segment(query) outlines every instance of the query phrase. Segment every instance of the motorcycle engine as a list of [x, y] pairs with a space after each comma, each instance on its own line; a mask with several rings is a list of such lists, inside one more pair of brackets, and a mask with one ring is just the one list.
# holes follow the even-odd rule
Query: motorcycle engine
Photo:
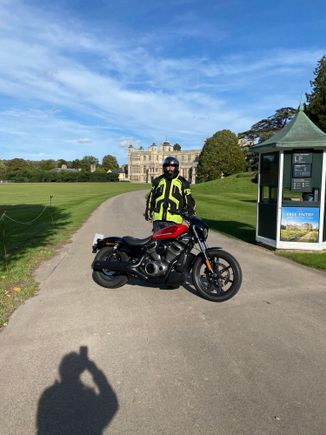
[[164, 275], [168, 268], [170, 263], [178, 256], [182, 253], [183, 248], [181, 244], [175, 241], [170, 244], [161, 246], [159, 251], [156, 242], [151, 242], [151, 244], [147, 246], [147, 252], [150, 258], [146, 259], [144, 265], [144, 269], [147, 274], [151, 276], [157, 276]]

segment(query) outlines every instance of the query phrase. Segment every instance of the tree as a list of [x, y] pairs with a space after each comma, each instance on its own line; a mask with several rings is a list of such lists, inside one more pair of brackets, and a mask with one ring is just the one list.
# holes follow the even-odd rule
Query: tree
[[118, 165], [116, 157], [115, 157], [111, 155], [105, 155], [102, 160], [102, 166], [106, 172], [109, 170], [113, 171], [111, 170], [119, 169], [119, 165]]
[[122, 164], [120, 169], [123, 170], [124, 174], [127, 175], [128, 175], [128, 164]]
[[222, 130], [217, 132], [211, 137], [206, 140], [204, 146], [200, 155], [197, 170], [197, 178], [198, 182], [203, 182], [221, 178], [222, 175], [230, 175], [234, 173], [240, 172], [245, 169], [245, 162], [243, 154], [239, 146], [237, 136], [229, 130]]
[[2, 180], [6, 179], [7, 172], [7, 168], [4, 162], [0, 161], [0, 180]]
[[58, 168], [60, 168], [64, 165], [68, 167], [68, 162], [64, 159], [58, 159], [56, 163]]
[[94, 165], [98, 165], [99, 162], [97, 158], [93, 156], [84, 156], [80, 161], [80, 168], [85, 171], [87, 172], [91, 171], [91, 166]]
[[180, 151], [181, 149], [181, 148], [180, 144], [177, 143], [173, 145], [174, 152], [175, 151]]
[[82, 168], [81, 167], [80, 160], [78, 159], [76, 159], [72, 161], [71, 164], [71, 168], [78, 169]]
[[13, 158], [15, 159], [8, 160], [7, 159], [6, 164], [8, 171], [9, 172], [15, 172], [23, 170], [29, 170], [33, 168], [31, 164], [27, 161], [21, 158]]
[[42, 160], [38, 162], [38, 168], [42, 170], [51, 170], [57, 167], [57, 162], [55, 160], [49, 159], [47, 160]]
[[318, 65], [314, 71], [315, 79], [309, 82], [312, 88], [312, 92], [310, 94], [306, 93], [307, 103], [306, 109], [305, 111], [308, 117], [322, 130], [326, 133], [326, 56], [324, 56], [318, 61]]
[[278, 131], [284, 127], [288, 122], [292, 120], [298, 110], [291, 107], [284, 107], [275, 111], [274, 115], [268, 117], [263, 119], [251, 126], [249, 130], [243, 132], [238, 134], [238, 138], [242, 144], [242, 149], [245, 155], [246, 164], [249, 169], [254, 171], [258, 169], [258, 154], [250, 149], [252, 145], [263, 142], [273, 136]]
[[286, 108], [277, 109], [273, 115], [258, 122], [251, 126], [249, 130], [238, 134], [239, 139], [244, 139], [249, 142], [256, 143], [260, 143], [268, 139], [279, 130], [283, 128], [296, 114], [297, 110], [291, 107], [284, 107]]

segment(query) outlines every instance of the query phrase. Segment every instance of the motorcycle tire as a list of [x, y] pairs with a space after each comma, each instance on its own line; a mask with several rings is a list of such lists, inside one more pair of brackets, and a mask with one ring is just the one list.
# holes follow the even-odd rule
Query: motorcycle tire
[[[119, 272], [115, 272], [108, 270], [93, 270], [92, 276], [94, 281], [101, 286], [107, 288], [113, 289], [121, 287], [128, 282], [128, 276], [124, 275]], [[128, 256], [124, 252], [114, 251], [112, 247], [105, 247], [98, 251], [94, 261], [99, 260], [122, 261], [128, 261]]]
[[198, 255], [194, 263], [192, 270], [192, 276], [193, 282], [199, 294], [206, 299], [215, 302], [222, 302], [234, 297], [239, 290], [242, 282], [242, 273], [240, 265], [232, 255], [222, 250], [215, 248], [211, 248], [207, 250], [207, 256], [214, 271], [217, 275], [216, 278], [211, 278], [203, 256]]

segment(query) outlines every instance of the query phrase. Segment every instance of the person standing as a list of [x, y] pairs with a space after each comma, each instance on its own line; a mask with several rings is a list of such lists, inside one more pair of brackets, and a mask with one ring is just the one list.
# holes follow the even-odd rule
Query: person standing
[[153, 222], [153, 232], [173, 224], [181, 224], [183, 220], [182, 214], [192, 215], [195, 214], [195, 202], [191, 194], [190, 185], [188, 181], [183, 177], [179, 175], [179, 161], [174, 157], [170, 156], [165, 158], [163, 165], [163, 174], [153, 180], [152, 187], [147, 199], [145, 213], [145, 220]]

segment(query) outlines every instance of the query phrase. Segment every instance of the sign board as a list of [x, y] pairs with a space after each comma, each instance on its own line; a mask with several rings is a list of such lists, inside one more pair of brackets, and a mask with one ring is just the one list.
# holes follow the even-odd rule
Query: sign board
[[300, 164], [307, 163], [311, 164], [312, 162], [312, 153], [293, 153], [293, 158], [292, 163], [295, 164]]
[[283, 207], [282, 210], [281, 222], [280, 239], [281, 241], [294, 242], [318, 242], [319, 226], [319, 208], [299, 207]]
[[311, 185], [311, 178], [292, 178], [291, 183], [291, 190], [299, 192], [310, 192], [312, 188]]
[[293, 177], [298, 178], [311, 177], [311, 164], [293, 164]]

